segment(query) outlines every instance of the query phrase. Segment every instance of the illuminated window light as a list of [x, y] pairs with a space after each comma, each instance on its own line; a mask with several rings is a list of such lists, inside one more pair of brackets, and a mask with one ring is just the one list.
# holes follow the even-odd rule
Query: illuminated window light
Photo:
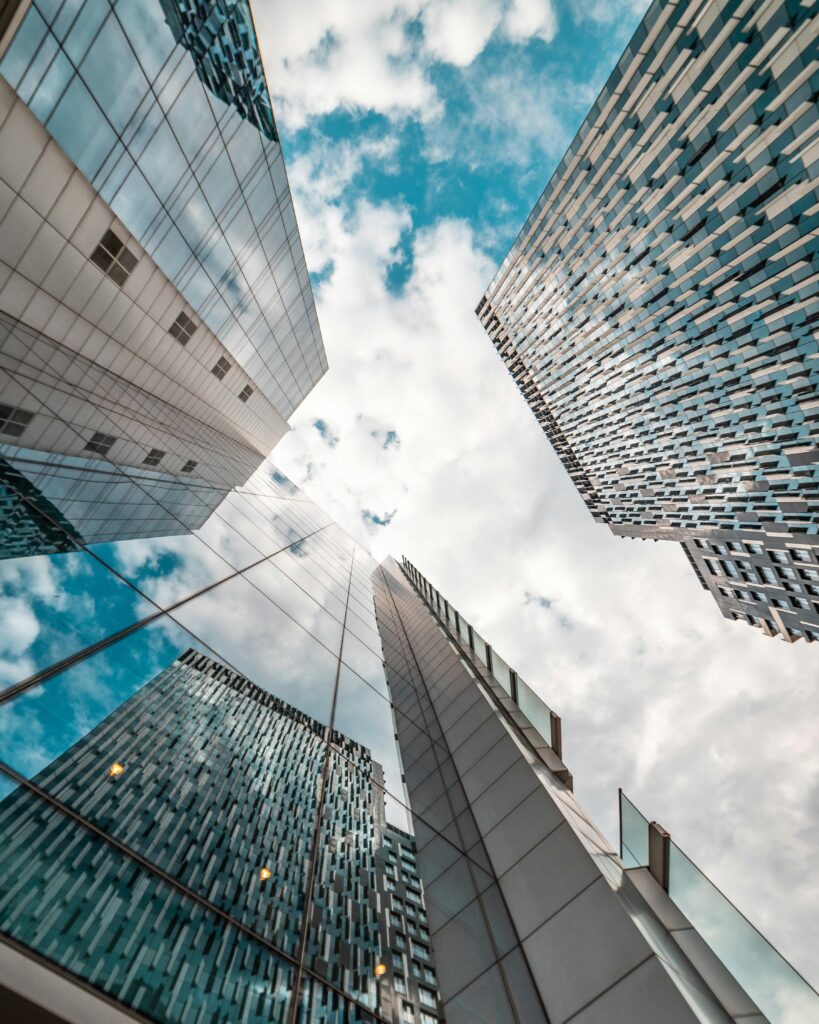
[[112, 778], [118, 777], [124, 773], [125, 769], [124, 765], [118, 762], [114, 762], [108, 769], [108, 775]]
[[378, 963], [375, 967], [374, 972], [376, 977], [380, 977], [387, 973], [387, 965], [383, 963]]
[[269, 878], [270, 878], [272, 873], [270, 869], [264, 866], [259, 873], [260, 880], [263, 882]]

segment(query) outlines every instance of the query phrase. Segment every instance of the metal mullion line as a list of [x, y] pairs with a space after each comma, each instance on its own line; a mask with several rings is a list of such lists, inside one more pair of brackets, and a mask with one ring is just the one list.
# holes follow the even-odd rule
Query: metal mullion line
[[[466, 862], [475, 891], [478, 906], [502, 981], [510, 1010], [517, 1024], [527, 1024], [520, 1018], [512, 993], [511, 986], [501, 962], [502, 960], [483, 900], [483, 895], [474, 872], [472, 860], [466, 856]], [[385, 570], [378, 566], [383, 578], [396, 616], [420, 680], [426, 694], [432, 714], [435, 714], [433, 702], [424, 675], [421, 670], [398, 608], [394, 595], [387, 583]], [[522, 950], [520, 937], [512, 917], [509, 913], [505, 896], [495, 877], [498, 893], [516, 938], [516, 946]], [[444, 788], [453, 823], [463, 846], [464, 840], [448, 787]], [[550, 1020], [537, 987], [532, 979], [534, 988], [545, 1022]], [[461, 787], [461, 774], [449, 752], [448, 756], [455, 774]], [[431, 612], [422, 601], [420, 606], [428, 616]], [[410, 593], [420, 602], [414, 588], [410, 588]], [[432, 617], [433, 626], [438, 627], [436, 620]], [[444, 744], [449, 751], [449, 745], [444, 738]], [[483, 839], [479, 836], [479, 841], [483, 847]], [[421, 708], [425, 721], [426, 716]]]
[[[251, 25], [256, 42], [263, 74], [269, 98], [270, 92], [267, 81], [267, 77], [262, 56], [261, 49], [258, 45], [258, 34], [256, 30], [255, 21], [252, 8], [252, 4], [248, 3], [246, 8], [249, 12]], [[309, 280], [309, 272], [308, 277], [309, 301], [300, 280], [299, 287], [309, 319], [309, 311], [311, 304], [316, 314], [316, 322], [320, 332], [320, 325], [318, 321], [318, 312], [315, 305], [315, 300]], [[315, 347], [320, 370], [323, 355], [326, 360], [326, 355], [319, 344], [312, 326], [310, 324], [310, 333]], [[281, 156], [283, 173], [288, 192], [292, 196], [286, 165], [284, 159], [283, 147], [280, 138], [277, 138]], [[263, 155], [267, 166], [269, 179], [273, 180], [267, 149], [263, 146]], [[296, 218], [296, 234], [300, 245], [302, 241], [300, 229]], [[281, 216], [281, 204], [276, 193], [276, 204]], [[287, 245], [292, 256], [293, 250], [288, 240]], [[301, 253], [304, 253], [303, 244]]]
[[[282, 960], [298, 971], [303, 970], [294, 956], [282, 950], [269, 939], [226, 911], [211, 902], [208, 898], [186, 884], [83, 816], [0, 759], [0, 771], [29, 792], [110, 846], [196, 903], [252, 940], [265, 947]], [[375, 1016], [372, 1010], [344, 992], [329, 979], [324, 979], [309, 967], [304, 967], [304, 971], [345, 1000], [371, 1016]], [[93, 983], [83, 982], [94, 987]], [[298, 1009], [298, 1002], [293, 1006]]]
[[[258, 306], [265, 323], [271, 336], [274, 340], [288, 370], [293, 378], [295, 384], [304, 397], [303, 389], [299, 385], [297, 378], [278, 342], [265, 312], [260, 303], [256, 300], [252, 289], [243, 269], [236, 258], [231, 244], [228, 240], [227, 235], [222, 231], [221, 233], [233, 257], [235, 265], [246, 285], [251, 295], [254, 295], [254, 300]], [[289, 401], [287, 394], [278, 382], [276, 377], [273, 373], [269, 364], [257, 347], [252, 338], [244, 331], [237, 315], [225, 301], [229, 312], [236, 323], [269, 373], [271, 378], [281, 390], [286, 400]], [[154, 101], [175, 141], [177, 142], [181, 153], [185, 156], [186, 149], [182, 144], [173, 127], [167, 114], [159, 101], [159, 96], [155, 90], [154, 86], [154, 82], [145, 75], [149, 90], [154, 97]], [[196, 184], [201, 194], [208, 209], [213, 217], [215, 224], [219, 224], [218, 217], [202, 187], [202, 183], [187, 158], [185, 157], [187, 163], [192, 177]], [[218, 282], [213, 281], [210, 274], [206, 269], [201, 259], [194, 253], [193, 249], [180, 233], [180, 235], [201, 269], [211, 283], [215, 291], [221, 296], [222, 294], [218, 286]], [[121, 23], [116, 10], [112, 6], [111, 13], [116, 20], [122, 32], [128, 46], [131, 50], [137, 63], [143, 71], [139, 56], [134, 48], [128, 35]], [[171, 216], [167, 206], [158, 196], [150, 182], [146, 181], [171, 222], [175, 228], [176, 222]], [[214, 118], [219, 136], [222, 140], [224, 145], [224, 139], [219, 122], [214, 113], [210, 100], [209, 91], [205, 89], [205, 96]], [[289, 312], [284, 302], [285, 314], [295, 337], [295, 331], [291, 322]], [[136, 164], [137, 160], [133, 157], [128, 146], [123, 142], [122, 144], [126, 152]], [[237, 186], [244, 202], [244, 193], [237, 174]], [[252, 215], [250, 218], [258, 239], [258, 230]], [[225, 150], [233, 170], [233, 164], [230, 155], [225, 144]], [[216, 7], [219, 0], [215, 0], [211, 6], [210, 13]], [[278, 284], [271, 270], [271, 276], [278, 292]], [[87, 85], [81, 75], [77, 66], [76, 73], [87, 87]], [[273, 186], [273, 191], [277, 204], [278, 202], [278, 197]], [[110, 125], [110, 121], [103, 111], [103, 115]], [[170, 110], [178, 100], [178, 96], [169, 109]], [[272, 175], [269, 175], [271, 186], [273, 185]], [[261, 142], [262, 153], [264, 154], [264, 144]], [[245, 200], [245, 206], [249, 209]], [[115, 130], [111, 124], [112, 131]], [[303, 354], [301, 359], [304, 361]], [[306, 362], [304, 367], [307, 369]]]
[[[313, 904], [313, 891], [318, 858], [322, 819], [325, 805], [332, 747], [331, 743], [339, 683], [341, 662], [346, 626], [346, 607], [345, 618], [338, 649], [335, 680], [329, 723], [325, 727], [325, 746], [321, 780], [321, 791], [316, 810], [310, 864], [305, 895], [305, 905], [299, 946], [297, 971], [293, 987], [294, 998], [289, 1016], [290, 1024], [298, 1024], [300, 1011], [302, 978], [305, 970], [313, 977], [317, 977], [316, 973], [305, 967], [306, 947], [310, 928], [310, 914]], [[380, 1014], [378, 1010], [367, 1009], [367, 1013], [384, 1024], [389, 1024]], [[349, 578], [351, 583], [354, 554], [351, 552]], [[360, 1005], [355, 999], [345, 996], [345, 1001]]]
[[[192, 535], [196, 536], [198, 541], [223, 561], [232, 569], [234, 568], [225, 556], [206, 540], [186, 527], [185, 523], [170, 509], [165, 507], [160, 501], [152, 496], [143, 485], [138, 477], [133, 477], [122, 467], [109, 458], [108, 455], [102, 455], [97, 461], [108, 465], [113, 473], [127, 480], [137, 487], [148, 499], [150, 503], [162, 509], [181, 526], [185, 528], [185, 535]], [[36, 398], [30, 388], [26, 386], [15, 372], [13, 378], [23, 389], [27, 391], [33, 402], [35, 402], [58, 422], [74, 433], [77, 438], [82, 441], [82, 436], [77, 428], [72, 424], [61, 418], [61, 416], [53, 412], [43, 400]], [[258, 551], [262, 551], [256, 543], [252, 541], [237, 529], [226, 519], [222, 516], [218, 510], [222, 503], [221, 502], [219, 507], [210, 511], [209, 519], [215, 517], [222, 521], [240, 537]], [[187, 492], [193, 496], [197, 496], [190, 489], [187, 481], [182, 480], [176, 475], [172, 473], [167, 473], [167, 476], [177, 483], [184, 487]], [[31, 502], [24, 498], [39, 514], [53, 522], [49, 517], [34, 506]], [[105, 564], [113, 572], [117, 572], [101, 559], [98, 559]], [[327, 524], [319, 529], [325, 529], [333, 524]], [[87, 546], [83, 544], [83, 549], [91, 553]], [[17, 493], [13, 485], [7, 485]], [[298, 542], [297, 540], [291, 542], [289, 546]], [[119, 429], [113, 426], [112, 429]]]
[[[157, 611], [92, 644], [85, 647], [43, 669], [12, 686], [0, 691], [0, 705], [10, 700], [29, 689], [42, 683], [164, 616], [168, 616], [177, 625], [194, 638], [203, 643], [195, 634], [172, 617], [172, 612], [249, 570], [272, 559], [283, 550], [288, 548], [282, 548], [269, 555], [263, 557], [247, 566], [203, 587], [166, 607], [162, 607], [141, 592], [133, 584], [121, 577], [125, 583], [156, 607]], [[205, 643], [206, 647], [218, 656], [214, 648]], [[102, 560], [98, 559], [105, 567], [109, 568]], [[111, 568], [112, 573], [119, 575]], [[313, 535], [308, 533], [305, 538]]]

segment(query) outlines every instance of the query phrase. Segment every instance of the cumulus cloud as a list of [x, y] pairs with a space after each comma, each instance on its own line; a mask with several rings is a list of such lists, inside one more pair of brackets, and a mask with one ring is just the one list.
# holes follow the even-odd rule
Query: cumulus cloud
[[494, 35], [516, 44], [535, 39], [551, 42], [558, 27], [552, 0], [372, 0], [368, 3], [338, 3], [334, 0], [314, 0], [307, 18], [299, 5], [257, 5], [254, 12], [267, 75], [277, 102], [277, 110], [291, 130], [305, 125], [310, 118], [339, 110], [376, 111], [392, 118], [416, 117], [424, 122], [441, 116], [441, 101], [430, 74], [430, 67], [437, 62], [462, 67], [469, 65], [485, 48]]

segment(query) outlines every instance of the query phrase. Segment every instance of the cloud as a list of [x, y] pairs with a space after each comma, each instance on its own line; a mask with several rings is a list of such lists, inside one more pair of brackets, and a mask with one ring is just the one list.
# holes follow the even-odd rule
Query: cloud
[[551, 43], [557, 29], [557, 19], [551, 0], [372, 0], [368, 3], [338, 3], [333, 0], [313, 0], [308, 18], [298, 5], [257, 5], [254, 12], [268, 81], [276, 102], [277, 113], [292, 131], [305, 126], [312, 118], [340, 110], [354, 112], [375, 111], [397, 121], [409, 117], [428, 122], [441, 116], [442, 104], [430, 72], [436, 62], [463, 68], [473, 62], [496, 34], [508, 42], [523, 44], [533, 39]]

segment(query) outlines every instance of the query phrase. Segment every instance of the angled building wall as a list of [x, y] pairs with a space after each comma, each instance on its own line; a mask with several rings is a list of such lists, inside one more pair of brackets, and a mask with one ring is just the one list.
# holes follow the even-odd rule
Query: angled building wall
[[[199, 527], [231, 488], [244, 483], [287, 430], [287, 418], [326, 371], [326, 359], [249, 8], [243, 0], [193, 6], [168, 0], [121, 6], [89, 0], [71, 8], [38, 0], [17, 9], [14, 32], [0, 60], [0, 454], [58, 509], [62, 492], [29, 475], [30, 451], [44, 452], [88, 508], [98, 500], [100, 479], [115, 476], [119, 515], [104, 515], [106, 531], [81, 516], [70, 524], [87, 542], [178, 533]], [[163, 506], [164, 514], [145, 520], [146, 491]]]
[[765, 1017], [712, 951], [700, 941], [676, 941], [669, 928], [662, 886], [653, 876], [634, 878], [578, 804], [563, 760], [521, 709], [514, 675], [476, 632], [410, 564], [386, 560], [376, 577], [376, 606], [414, 826], [443, 1003], [448, 1022], [631, 1024], [636, 1020], [678, 1022], [766, 1021]]

